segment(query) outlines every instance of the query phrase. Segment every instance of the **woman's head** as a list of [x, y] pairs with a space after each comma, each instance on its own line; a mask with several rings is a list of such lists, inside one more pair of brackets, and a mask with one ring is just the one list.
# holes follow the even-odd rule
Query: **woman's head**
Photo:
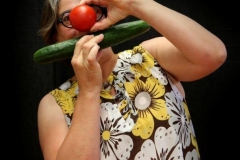
[[[86, 32], [80, 32], [73, 28], [69, 28], [65, 26], [63, 21], [69, 20], [67, 15], [71, 10], [72, 9], [78, 5], [79, 5], [80, 0], [45, 0], [43, 7], [42, 13], [41, 28], [39, 31], [40, 36], [42, 37], [45, 43], [50, 44], [66, 40], [86, 34], [88, 33]], [[106, 9], [102, 10], [102, 6], [100, 10], [97, 6], [92, 6], [98, 14], [100, 11], [102, 15], [106, 16]]]
[[[63, 14], [67, 11], [69, 11], [75, 7], [79, 4], [80, 0], [45, 0], [42, 11], [41, 28], [39, 31], [39, 34], [43, 39], [46, 44], [54, 44], [54, 43], [70, 39], [76, 37], [78, 37], [87, 33], [80, 32], [73, 28], [68, 28], [62, 24], [62, 22], [58, 20], [62, 18]], [[70, 60], [67, 59], [64, 63], [67, 62], [66, 64], [70, 65]], [[106, 17], [106, 10], [104, 14]]]
[[50, 44], [51, 44], [62, 41], [81, 36], [82, 35], [87, 33], [80, 32], [73, 28], [68, 28], [63, 25], [60, 23], [58, 23], [58, 20], [62, 14], [63, 13], [70, 10], [75, 7], [79, 4], [80, 0], [45, 0], [43, 7], [42, 14], [41, 24], [41, 28], [39, 31], [40, 36], [42, 37], [45, 43]]

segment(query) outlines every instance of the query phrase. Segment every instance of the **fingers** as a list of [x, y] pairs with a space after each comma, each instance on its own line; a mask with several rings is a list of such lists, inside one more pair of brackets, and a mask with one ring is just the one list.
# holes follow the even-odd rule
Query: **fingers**
[[96, 36], [92, 35], [86, 35], [84, 36], [76, 43], [74, 51], [73, 58], [77, 58], [83, 51], [83, 54], [88, 54], [94, 45], [98, 45], [98, 43], [99, 43], [103, 40], [104, 36], [105, 35], [101, 34]]
[[81, 5], [85, 4], [89, 5], [92, 4], [103, 5], [103, 2], [105, 1], [93, 0], [81, 0], [79, 4]]
[[111, 26], [115, 24], [119, 21], [123, 19], [129, 15], [129, 12], [128, 12], [130, 1], [128, 0], [82, 0], [80, 1], [80, 5], [83, 4], [88, 4], [86, 5], [93, 4], [106, 7], [107, 9], [107, 17], [104, 17], [99, 21], [94, 24], [90, 30], [92, 32], [99, 31], [97, 30], [102, 30]]
[[73, 59], [78, 57], [81, 51], [83, 44], [84, 44], [94, 37], [93, 35], [87, 35], [85, 36], [84, 36], [76, 43], [74, 51], [73, 58], [72, 56]]
[[86, 35], [84, 36], [76, 43], [73, 57], [72, 58], [71, 63], [75, 74], [80, 88], [82, 93], [87, 92], [91, 92], [94, 90], [98, 92], [100, 92], [102, 84], [102, 72], [101, 67], [98, 61], [101, 56], [101, 52], [99, 51], [100, 47], [100, 46], [97, 44], [103, 40], [104, 36], [105, 35], [101, 34], [97, 36], [90, 35]]
[[89, 35], [83, 36], [76, 44], [74, 52], [72, 59], [72, 65], [74, 66], [85, 67], [89, 69], [95, 66], [91, 66], [93, 65], [99, 60], [98, 53], [100, 48], [98, 44], [100, 42], [103, 40], [104, 36], [105, 35], [101, 34], [97, 36]]
[[[99, 58], [97, 57], [99, 49], [100, 49], [100, 48], [97, 44], [93, 46], [89, 52], [88, 56], [87, 54], [83, 55], [86, 56], [83, 58], [88, 60], [87, 61], [89, 65], [90, 69], [89, 67], [90, 71], [91, 69], [96, 67], [95, 65], [99, 64], [95, 62], [98, 62]], [[86, 52], [82, 51], [84, 52], [82, 53], [88, 53]]]

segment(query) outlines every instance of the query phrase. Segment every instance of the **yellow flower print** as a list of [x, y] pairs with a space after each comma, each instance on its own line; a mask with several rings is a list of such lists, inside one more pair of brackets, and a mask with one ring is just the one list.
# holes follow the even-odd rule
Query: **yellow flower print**
[[129, 158], [134, 145], [133, 142], [132, 138], [127, 134], [126, 133], [130, 132], [134, 124], [133, 120], [129, 117], [126, 119], [124, 119], [119, 111], [118, 106], [109, 102], [105, 103], [102, 103], [100, 109], [100, 133], [101, 137], [100, 142], [100, 150], [101, 158], [99, 159], [114, 160], [127, 159]]
[[78, 87], [78, 83], [75, 81], [66, 81], [66, 82], [62, 84], [59, 88], [59, 89], [54, 90], [49, 93], [51, 94], [55, 97], [57, 102], [62, 109], [64, 114], [70, 116], [72, 115], [76, 101], [78, 93], [79, 93]]
[[191, 137], [192, 143], [196, 148], [198, 156], [199, 158], [200, 156], [199, 150], [195, 134], [193, 127], [193, 125], [191, 119], [190, 113], [186, 103], [183, 102], [184, 109], [187, 116], [187, 120], [190, 122], [190, 126], [192, 131]]
[[200, 159], [200, 155], [198, 146], [197, 142], [196, 137], [194, 137], [191, 133], [191, 137], [192, 143], [196, 148], [197, 154]]
[[197, 149], [195, 149], [188, 151], [187, 154], [186, 154], [184, 159], [187, 160], [200, 160], [200, 158], [196, 150]]
[[108, 78], [107, 81], [109, 84], [112, 84], [114, 80], [115, 76], [113, 73], [111, 73]]
[[190, 121], [191, 117], [190, 116], [190, 112], [189, 111], [186, 103], [182, 102], [183, 104], [184, 109], [186, 114], [187, 120]]
[[176, 98], [176, 95], [174, 91], [173, 91], [166, 93], [165, 96], [166, 103], [169, 115], [170, 115], [169, 122], [170, 126], [174, 127], [176, 132], [179, 136], [179, 140], [181, 144], [182, 143], [183, 148], [186, 148], [191, 145], [192, 141], [191, 140], [191, 135], [195, 135], [191, 121], [191, 120], [187, 106], [181, 99]]
[[112, 89], [112, 85], [114, 80], [114, 76], [112, 72], [111, 74], [108, 78], [107, 81], [104, 85], [104, 89], [101, 90], [101, 97], [107, 99], [113, 99], [113, 97], [110, 93], [109, 91]]
[[153, 57], [140, 46], [138, 46], [133, 49], [133, 53], [131, 58], [130, 61], [132, 65], [131, 68], [131, 70], [135, 72], [136, 75], [140, 75], [138, 77], [141, 75], [145, 77], [149, 77], [151, 74], [151, 73], [149, 69], [150, 67], [151, 69], [154, 65], [154, 61]]
[[[183, 152], [181, 152], [182, 148], [182, 147], [181, 143], [178, 143], [178, 138], [177, 133], [176, 135], [173, 127], [169, 127], [167, 130], [165, 127], [158, 127], [154, 134], [154, 140], [150, 139], [145, 140], [141, 147], [141, 150], [136, 154], [135, 159], [142, 160], [183, 160]], [[190, 160], [192, 159], [187, 159]]]
[[[128, 103], [127, 100], [122, 100], [119, 105], [118, 108], [120, 110], [124, 109], [124, 107], [125, 109]], [[122, 115], [125, 120], [128, 118], [131, 113], [131, 110], [129, 110], [124, 114]]]
[[106, 99], [113, 99], [113, 97], [109, 92], [105, 90], [101, 90], [101, 97], [102, 97]]
[[145, 139], [149, 138], [152, 134], [154, 127], [154, 117], [159, 120], [164, 120], [169, 118], [166, 107], [165, 100], [160, 98], [163, 96], [165, 92], [165, 88], [162, 84], [158, 83], [155, 82], [159, 81], [153, 77], [146, 79], [145, 83], [139, 79], [135, 79], [135, 82], [131, 83], [132, 82], [126, 82], [125, 86], [127, 91], [129, 94], [130, 98], [134, 103], [134, 105], [138, 111], [138, 115], [139, 115], [138, 119], [132, 131], [133, 134], [137, 136], [141, 136], [141, 138]]

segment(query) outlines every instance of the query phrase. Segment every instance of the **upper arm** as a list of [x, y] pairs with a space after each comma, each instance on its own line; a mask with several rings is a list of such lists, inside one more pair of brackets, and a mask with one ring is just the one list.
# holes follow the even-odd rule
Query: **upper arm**
[[193, 64], [184, 57], [175, 46], [164, 37], [158, 37], [143, 42], [141, 45], [155, 58], [163, 69], [173, 76], [176, 80], [180, 81], [181, 78], [182, 80], [185, 73], [186, 73], [188, 68], [185, 66], [191, 66], [192, 70], [193, 68]]
[[44, 158], [46, 160], [56, 159], [57, 154], [60, 147], [68, 131], [68, 127], [63, 113], [61, 108], [56, 102], [56, 101], [52, 95], [48, 94], [44, 96], [40, 102], [38, 110], [38, 126], [39, 138], [40, 144]]
[[211, 47], [203, 47], [200, 49], [196, 49], [194, 50], [189, 46], [186, 53], [182, 53], [169, 41], [164, 37], [158, 37], [143, 42], [141, 45], [156, 59], [161, 66], [166, 71], [173, 76], [176, 80], [181, 81], [191, 81], [199, 79], [204, 77], [211, 73], [219, 67], [225, 60], [225, 53], [219, 53], [220, 49], [218, 50], [211, 49]]

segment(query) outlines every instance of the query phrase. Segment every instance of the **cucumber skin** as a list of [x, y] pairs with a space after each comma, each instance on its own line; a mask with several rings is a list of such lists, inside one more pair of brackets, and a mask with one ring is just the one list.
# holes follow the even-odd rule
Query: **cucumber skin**
[[[150, 25], [145, 22], [142, 20], [135, 20], [135, 21], [118, 24], [104, 30], [95, 32], [90, 34], [96, 35], [100, 34], [104, 34], [104, 38], [99, 44], [100, 48], [102, 49], [119, 44], [123, 42], [131, 39], [139, 35], [144, 33], [150, 29]], [[79, 38], [75, 38], [61, 42], [43, 47], [38, 50], [34, 53], [33, 59], [35, 62], [45, 64], [43, 63], [48, 63], [65, 59], [70, 58], [72, 57], [76, 42], [82, 37], [77, 37]]]

